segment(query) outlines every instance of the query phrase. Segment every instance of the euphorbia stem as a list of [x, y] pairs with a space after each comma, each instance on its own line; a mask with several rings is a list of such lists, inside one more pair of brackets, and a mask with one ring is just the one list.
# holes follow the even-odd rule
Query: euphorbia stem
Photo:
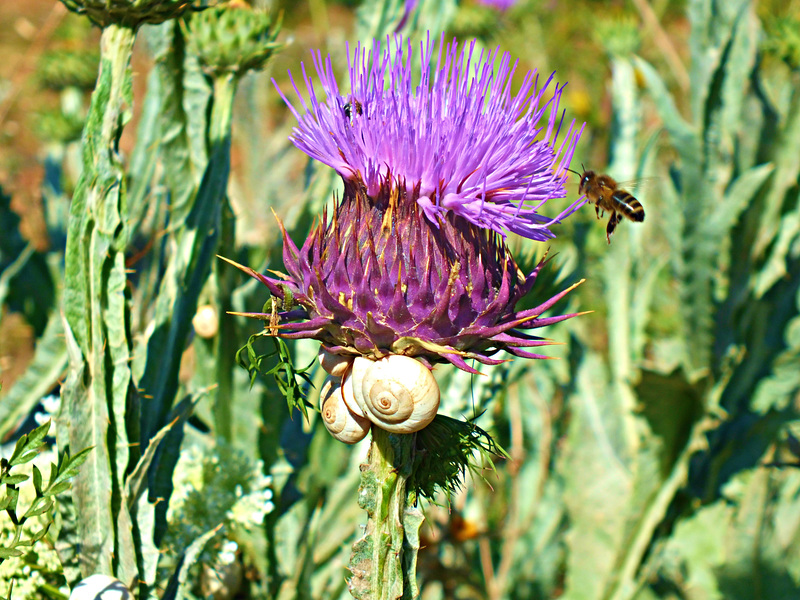
[[395, 435], [373, 426], [372, 431], [372, 441], [367, 462], [361, 466], [362, 473], [359, 491], [359, 505], [368, 512], [368, 520], [365, 533], [354, 545], [349, 568], [353, 575], [349, 583], [351, 594], [361, 600], [378, 600], [416, 597], [418, 593], [415, 576], [416, 557], [419, 546], [418, 531], [422, 521], [421, 511], [415, 505], [415, 497], [408, 487], [409, 480], [413, 473], [415, 435]]

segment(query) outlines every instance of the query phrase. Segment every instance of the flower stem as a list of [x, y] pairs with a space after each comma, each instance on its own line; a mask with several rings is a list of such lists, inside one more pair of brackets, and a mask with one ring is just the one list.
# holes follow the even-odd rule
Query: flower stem
[[229, 152], [231, 133], [233, 103], [238, 81], [233, 74], [225, 72], [213, 78], [213, 102], [208, 134], [209, 142], [209, 157], [216, 151]]
[[366, 464], [362, 465], [361, 485], [359, 489], [359, 505], [367, 511], [368, 519], [365, 534], [354, 544], [349, 568], [353, 575], [349, 583], [350, 593], [359, 600], [378, 600], [416, 597], [418, 593], [415, 575], [417, 554], [419, 547], [418, 533], [423, 519], [421, 511], [416, 505], [416, 495], [408, 489], [408, 482], [413, 472], [415, 434], [397, 435], [372, 426], [372, 443]]

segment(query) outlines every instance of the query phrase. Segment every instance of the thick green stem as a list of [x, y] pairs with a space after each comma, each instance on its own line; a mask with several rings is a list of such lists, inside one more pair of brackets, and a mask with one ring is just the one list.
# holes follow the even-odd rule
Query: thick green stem
[[67, 325], [66, 337], [69, 356], [69, 369], [64, 388], [60, 431], [69, 436], [59, 444], [69, 445], [73, 453], [92, 445], [94, 449], [76, 480], [74, 499], [78, 510], [84, 575], [95, 572], [113, 573], [128, 584], [138, 575], [129, 514], [124, 500], [124, 480], [130, 458], [126, 421], [131, 389], [130, 356], [131, 342], [128, 327], [127, 275], [125, 269], [124, 253], [128, 240], [128, 223], [124, 173], [117, 146], [131, 100], [130, 61], [135, 34], [131, 28], [111, 25], [103, 30], [101, 41], [101, 65], [83, 136], [83, 170], [70, 207], [65, 264], [64, 312]]
[[[217, 389], [214, 407], [215, 417], [215, 425], [217, 433], [229, 442], [233, 441], [234, 433], [233, 413], [234, 395], [233, 373], [236, 368], [235, 354], [238, 348], [236, 324], [234, 319], [228, 317], [227, 313], [233, 310], [233, 293], [236, 287], [236, 273], [234, 269], [222, 267], [216, 269], [217, 303], [219, 319], [219, 327], [216, 339], [216, 377]], [[221, 231], [218, 254], [222, 256], [232, 256], [235, 251], [235, 216], [226, 198], [222, 207]]]
[[[232, 296], [236, 281], [234, 270], [229, 268], [217, 269], [217, 306], [219, 318], [219, 329], [216, 338], [216, 379], [217, 387], [214, 406], [216, 432], [227, 441], [233, 441], [233, 373], [235, 366], [235, 355], [237, 348], [234, 319], [227, 318], [227, 311], [233, 310]], [[238, 80], [229, 72], [215, 77], [213, 87], [214, 91], [209, 136], [210, 156], [214, 159], [219, 151], [224, 152], [228, 161], [232, 124], [233, 103]], [[235, 217], [226, 196], [221, 199], [220, 237], [217, 253], [223, 256], [232, 256], [235, 250]]]
[[367, 463], [361, 466], [362, 473], [358, 504], [368, 512], [368, 519], [365, 534], [354, 544], [349, 568], [353, 575], [349, 583], [350, 592], [356, 598], [362, 600], [385, 600], [403, 598], [415, 598], [418, 594], [415, 575], [417, 553], [419, 548], [418, 532], [422, 522], [422, 513], [415, 505], [416, 498], [407, 487], [413, 471], [415, 435], [395, 435], [373, 426], [372, 431], [372, 440]]
[[213, 156], [216, 151], [220, 150], [227, 151], [230, 144], [233, 103], [238, 81], [232, 73], [225, 73], [215, 77], [213, 83], [213, 102], [208, 136], [209, 142], [209, 156]]

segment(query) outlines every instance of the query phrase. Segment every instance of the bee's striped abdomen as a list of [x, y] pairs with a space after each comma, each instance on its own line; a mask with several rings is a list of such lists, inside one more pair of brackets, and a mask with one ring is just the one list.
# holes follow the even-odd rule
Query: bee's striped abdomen
[[645, 215], [644, 208], [640, 202], [628, 192], [624, 190], [616, 190], [612, 195], [612, 199], [614, 203], [614, 208], [630, 220], [638, 222], [643, 222]]

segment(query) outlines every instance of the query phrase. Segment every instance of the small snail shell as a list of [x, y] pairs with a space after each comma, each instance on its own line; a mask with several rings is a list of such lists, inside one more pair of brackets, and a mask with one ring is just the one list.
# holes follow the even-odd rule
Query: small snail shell
[[193, 326], [197, 335], [206, 339], [214, 337], [217, 333], [219, 326], [219, 321], [216, 309], [210, 305], [204, 305], [199, 307], [192, 321]]
[[349, 370], [343, 379], [341, 386], [343, 399], [348, 408], [357, 416], [363, 418], [368, 418], [363, 408], [362, 408], [356, 400], [352, 383], [353, 379], [353, 371]]
[[368, 412], [361, 384], [367, 372], [375, 362], [359, 356], [354, 359], [349, 376], [345, 381], [350, 380], [354, 399], [361, 412], [366, 416]]
[[329, 377], [324, 384], [320, 395], [321, 403], [320, 407], [323, 423], [333, 437], [345, 443], [353, 444], [364, 438], [370, 430], [370, 421], [353, 413], [344, 402], [341, 385], [338, 378]]
[[116, 579], [106, 575], [96, 574], [88, 577], [79, 582], [72, 590], [68, 600], [132, 600], [133, 597], [129, 590], [123, 583]]
[[370, 420], [381, 428], [394, 433], [411, 433], [423, 429], [435, 418], [440, 402], [440, 393], [438, 385], [430, 370], [420, 362], [410, 357], [399, 355], [391, 355], [377, 361], [365, 363], [356, 359], [353, 366], [352, 382], [355, 399]]
[[326, 372], [335, 377], [343, 377], [352, 362], [352, 357], [343, 356], [331, 353], [321, 348], [318, 357], [321, 366]]

